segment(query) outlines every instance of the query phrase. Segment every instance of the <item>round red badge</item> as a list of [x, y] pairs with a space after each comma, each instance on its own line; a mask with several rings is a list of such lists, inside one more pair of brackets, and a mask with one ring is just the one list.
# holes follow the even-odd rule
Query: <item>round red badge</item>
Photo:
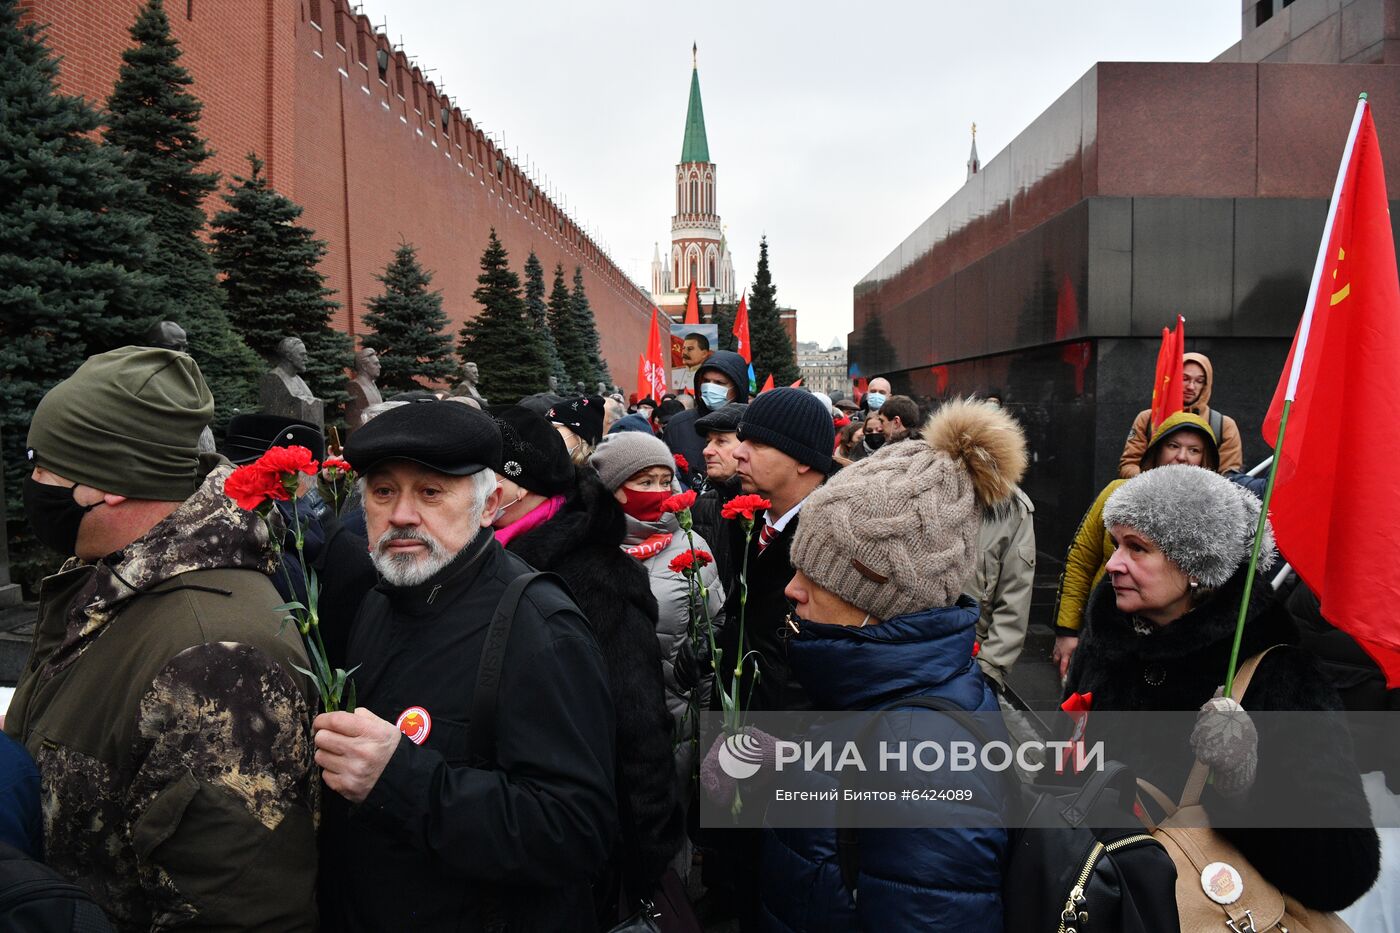
[[403, 710], [396, 723], [397, 728], [415, 744], [421, 745], [427, 738], [431, 730], [432, 723], [430, 714], [423, 707], [416, 706]]

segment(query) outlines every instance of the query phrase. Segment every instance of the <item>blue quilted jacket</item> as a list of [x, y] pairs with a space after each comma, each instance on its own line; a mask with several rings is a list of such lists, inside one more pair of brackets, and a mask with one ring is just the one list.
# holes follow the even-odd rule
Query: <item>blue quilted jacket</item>
[[[855, 899], [842, 883], [836, 852], [836, 831], [830, 828], [792, 829], [763, 829], [761, 892], [763, 925], [774, 931], [874, 931], [936, 930], [942, 933], [999, 933], [1002, 929], [1001, 883], [1008, 840], [1000, 828], [932, 828], [862, 829], [859, 834], [860, 872]], [[995, 712], [999, 706], [972, 656], [978, 612], [976, 601], [963, 596], [956, 605], [903, 616], [862, 628], [804, 622], [788, 647], [792, 672], [810, 694], [815, 709], [840, 711], [892, 708], [887, 720], [892, 739], [930, 739], [930, 728], [943, 729], [942, 740], [949, 738], [947, 719], [900, 708], [902, 698], [936, 695], [968, 710]], [[1004, 779], [981, 771], [970, 777], [976, 789], [976, 805], [995, 812], [1003, 802]], [[946, 786], [946, 775], [909, 776], [910, 785]]]

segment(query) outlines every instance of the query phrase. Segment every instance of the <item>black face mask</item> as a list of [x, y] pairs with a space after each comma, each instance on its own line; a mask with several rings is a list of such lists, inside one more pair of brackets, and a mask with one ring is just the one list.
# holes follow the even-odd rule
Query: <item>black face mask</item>
[[65, 556], [74, 556], [80, 524], [83, 518], [96, 504], [85, 506], [78, 504], [73, 497], [73, 488], [43, 484], [28, 476], [23, 481], [23, 503], [25, 512], [34, 535], [41, 543]]
[[864, 438], [866, 446], [872, 450], [878, 450], [884, 443], [886, 439], [883, 434], [866, 434]]

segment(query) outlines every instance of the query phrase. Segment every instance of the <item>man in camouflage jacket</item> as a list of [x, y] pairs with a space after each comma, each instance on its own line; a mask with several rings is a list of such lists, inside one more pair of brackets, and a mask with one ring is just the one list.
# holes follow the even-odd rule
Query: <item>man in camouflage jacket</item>
[[121, 930], [309, 930], [315, 927], [315, 779], [312, 767], [309, 684], [292, 666], [308, 666], [295, 626], [279, 629], [278, 596], [266, 575], [273, 563], [262, 519], [237, 508], [223, 493], [228, 463], [195, 451], [200, 431], [212, 412], [211, 398], [192, 359], [174, 351], [129, 347], [92, 358], [42, 400], [28, 433], [32, 474], [25, 482], [25, 507], [36, 538], [75, 558], [43, 583], [33, 649], [4, 725], [7, 733], [26, 744], [41, 772], [47, 862], [89, 891]]

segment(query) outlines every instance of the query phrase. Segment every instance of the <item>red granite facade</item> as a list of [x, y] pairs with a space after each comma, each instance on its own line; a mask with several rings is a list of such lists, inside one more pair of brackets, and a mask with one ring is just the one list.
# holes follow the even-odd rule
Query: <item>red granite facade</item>
[[[365, 302], [382, 288], [375, 279], [402, 239], [418, 245], [421, 262], [433, 270], [454, 330], [478, 309], [471, 296], [489, 229], [495, 227], [518, 272], [531, 248], [537, 252], [549, 278], [556, 263], [563, 263], [568, 278], [580, 266], [614, 379], [626, 381], [644, 347], [651, 308], [648, 297], [589, 238], [414, 65], [345, 0], [166, 0], [166, 9], [205, 108], [201, 129], [216, 152], [213, 164], [227, 179], [246, 172], [249, 151], [265, 159], [273, 186], [306, 207], [302, 220], [330, 244], [322, 269], [343, 305], [334, 323], [353, 335], [360, 331]], [[101, 103], [110, 93], [140, 0], [21, 0], [31, 17], [47, 25], [48, 41], [60, 56], [63, 89]]]

